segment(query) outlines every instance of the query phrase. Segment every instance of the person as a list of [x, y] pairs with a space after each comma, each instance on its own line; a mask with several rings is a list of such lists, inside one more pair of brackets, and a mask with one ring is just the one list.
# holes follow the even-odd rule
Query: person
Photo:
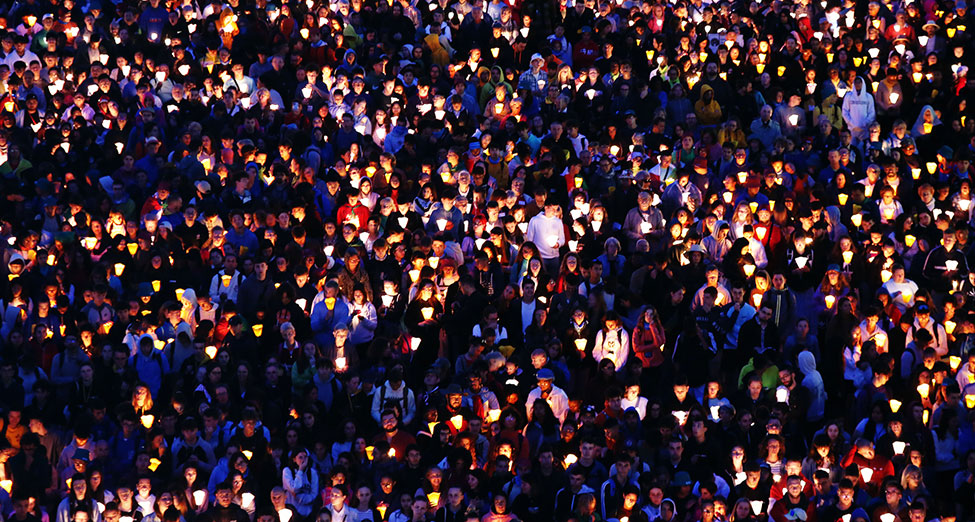
[[553, 414], [558, 420], [560, 424], [564, 422], [568, 413], [568, 398], [564, 391], [553, 384], [555, 377], [554, 372], [547, 368], [543, 368], [536, 373], [537, 385], [529, 394], [525, 404], [526, 410], [526, 415], [530, 418], [535, 399], [542, 399], [546, 401], [551, 408]]

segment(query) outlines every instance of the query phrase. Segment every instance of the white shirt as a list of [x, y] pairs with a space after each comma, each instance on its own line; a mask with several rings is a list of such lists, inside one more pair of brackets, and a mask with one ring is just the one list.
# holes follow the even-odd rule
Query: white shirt
[[522, 302], [521, 309], [522, 329], [522, 333], [524, 333], [533, 321], [533, 317], [536, 307], [535, 301], [533, 299], [530, 303], [526, 303]]
[[[534, 243], [538, 249], [543, 259], [551, 259], [559, 257], [559, 247], [565, 244], [564, 226], [561, 220], [556, 217], [549, 218], [543, 213], [539, 213], [530, 220], [528, 226], [525, 236], [526, 240]], [[553, 239], [556, 241], [553, 246]]]
[[[561, 424], [565, 419], [568, 409], [568, 398], [564, 391], [558, 387], [552, 384], [550, 392], [546, 401], [552, 409], [553, 413], [559, 420]], [[532, 414], [533, 404], [536, 399], [541, 398], [542, 393], [540, 388], [535, 387], [530, 393], [526, 402], [526, 410], [527, 416], [530, 420]]]

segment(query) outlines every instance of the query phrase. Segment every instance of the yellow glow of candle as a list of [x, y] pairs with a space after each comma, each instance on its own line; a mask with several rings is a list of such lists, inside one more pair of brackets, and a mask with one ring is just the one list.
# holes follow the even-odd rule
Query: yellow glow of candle
[[928, 398], [930, 391], [930, 385], [926, 383], [922, 383], [917, 386], [917, 390], [920, 396], [925, 399]]
[[578, 461], [578, 457], [574, 454], [569, 453], [571, 454], [568, 454], [564, 457], [563, 462], [566, 468], [567, 468], [574, 464]]

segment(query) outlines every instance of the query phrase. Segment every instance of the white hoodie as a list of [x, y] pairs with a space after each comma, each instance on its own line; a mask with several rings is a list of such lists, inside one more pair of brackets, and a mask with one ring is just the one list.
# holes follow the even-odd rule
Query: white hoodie
[[[852, 88], [843, 99], [842, 108], [842, 115], [855, 139], [861, 139], [867, 136], [868, 128], [876, 119], [875, 104], [873, 96], [866, 91], [866, 83], [861, 77], [857, 77]], [[859, 91], [856, 89], [856, 80], [860, 81], [861, 86]]]

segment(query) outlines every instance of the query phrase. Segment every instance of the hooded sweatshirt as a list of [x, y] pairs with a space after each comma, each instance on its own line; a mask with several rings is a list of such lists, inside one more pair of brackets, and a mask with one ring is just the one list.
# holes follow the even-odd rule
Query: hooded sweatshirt
[[728, 238], [729, 232], [723, 240], [718, 238], [718, 234], [721, 228], [729, 223], [725, 221], [718, 221], [715, 225], [711, 234], [703, 239], [702, 244], [711, 260], [716, 263], [721, 263], [724, 257], [731, 248], [733, 243]]
[[843, 118], [853, 134], [855, 138], [862, 138], [866, 137], [869, 125], [873, 123], [876, 119], [874, 98], [871, 94], [867, 92], [866, 83], [861, 77], [856, 77], [860, 82], [860, 89], [857, 90], [855, 81], [853, 87], [846, 95], [843, 99], [842, 110]]
[[822, 419], [824, 415], [826, 396], [824, 384], [821, 374], [816, 370], [816, 361], [814, 355], [808, 351], [803, 351], [798, 356], [798, 364], [800, 371], [804, 376], [801, 384], [809, 391], [810, 397], [810, 402], [807, 414], [807, 420], [813, 421]]
[[[700, 91], [700, 99], [694, 104], [694, 111], [701, 125], [718, 125], [723, 119], [721, 107], [716, 101], [712, 87], [708, 85], [703, 85]], [[707, 94], [711, 94], [709, 101], [705, 101]]]
[[[662, 499], [661, 506], [654, 506], [649, 504], [643, 508], [643, 512], [647, 515], [648, 520], [660, 520], [664, 522], [672, 522], [678, 519], [675, 501], [669, 498]], [[663, 521], [661, 510], [663, 504], [665, 503], [670, 505], [674, 513], [672, 519], [669, 521]]]

